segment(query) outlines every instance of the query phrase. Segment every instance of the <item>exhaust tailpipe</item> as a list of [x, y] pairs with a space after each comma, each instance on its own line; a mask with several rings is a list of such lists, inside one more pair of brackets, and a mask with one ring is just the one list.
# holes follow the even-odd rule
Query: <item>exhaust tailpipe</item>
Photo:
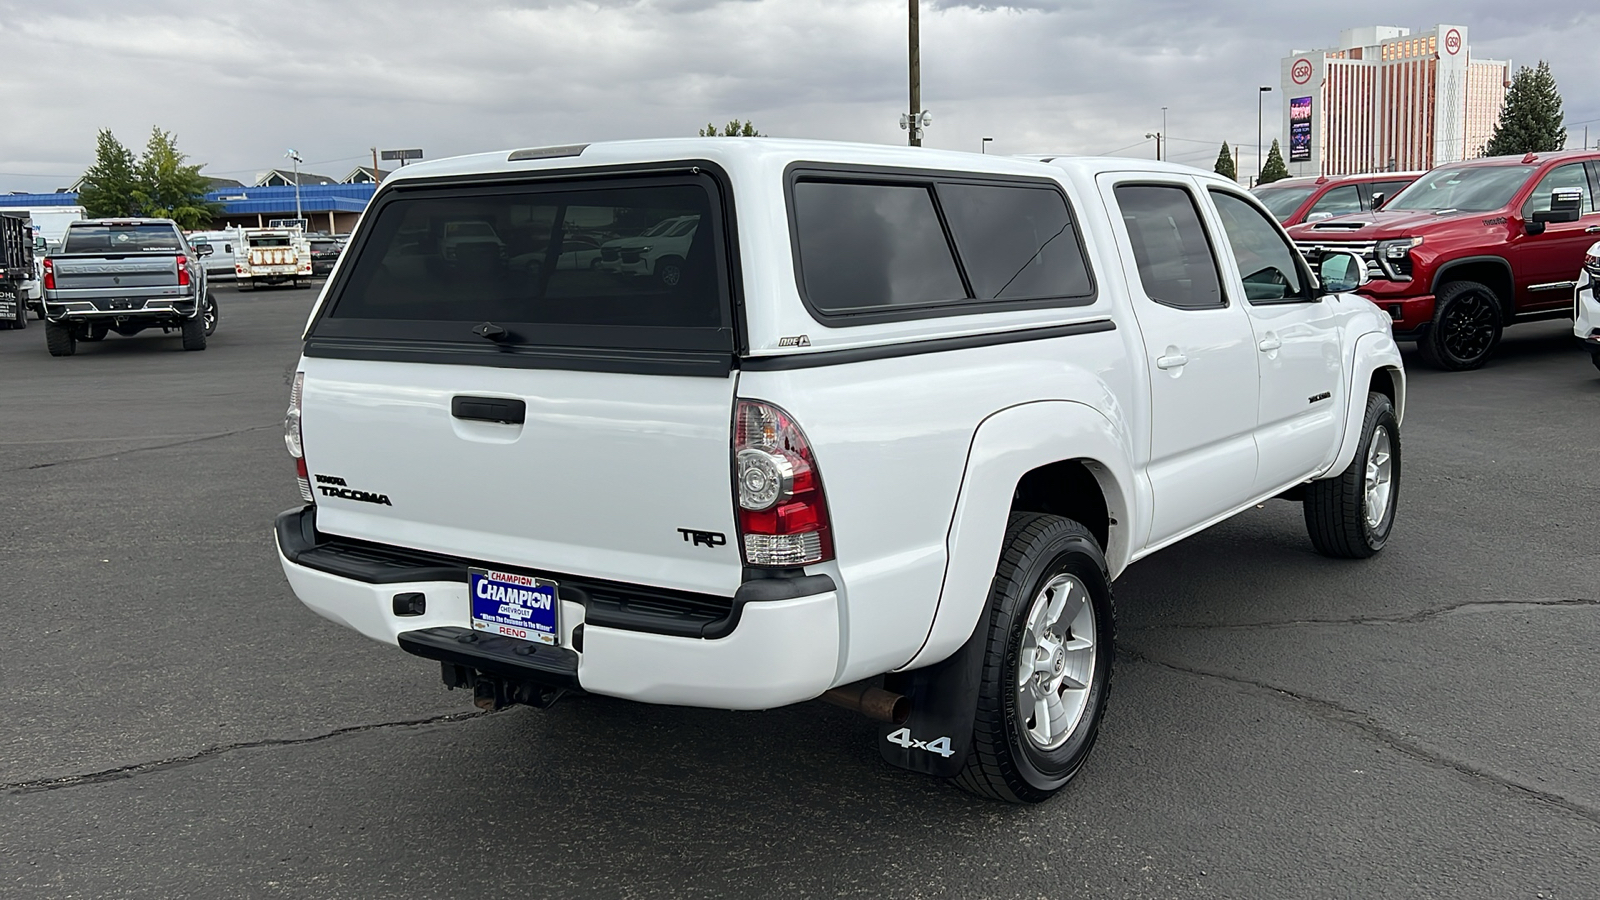
[[863, 681], [830, 689], [821, 695], [821, 699], [834, 705], [858, 712], [874, 720], [894, 724], [902, 724], [908, 719], [910, 712], [910, 702], [907, 697], [883, 689]]

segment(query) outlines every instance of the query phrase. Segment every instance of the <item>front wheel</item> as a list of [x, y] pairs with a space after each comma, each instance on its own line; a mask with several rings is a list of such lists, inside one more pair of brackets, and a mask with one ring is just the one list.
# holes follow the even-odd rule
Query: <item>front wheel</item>
[[205, 334], [208, 338], [215, 333], [220, 317], [219, 307], [213, 295], [208, 291], [205, 296], [202, 315], [205, 325]]
[[1303, 515], [1313, 544], [1320, 554], [1337, 558], [1365, 558], [1373, 556], [1386, 545], [1394, 523], [1399, 495], [1401, 468], [1401, 446], [1398, 422], [1390, 399], [1382, 394], [1370, 393], [1366, 404], [1361, 442], [1350, 465], [1338, 476], [1315, 481], [1306, 486]]
[[1443, 285], [1437, 296], [1435, 314], [1427, 332], [1417, 344], [1424, 359], [1432, 365], [1451, 371], [1462, 371], [1480, 368], [1495, 350], [1501, 338], [1503, 325], [1499, 300], [1491, 289], [1479, 282], [1457, 281]]
[[953, 779], [959, 787], [979, 795], [1012, 802], [1041, 803], [1063, 788], [1080, 770], [1095, 742], [1109, 692], [1114, 652], [1114, 610], [1105, 558], [1091, 531], [1073, 520], [1036, 513], [1011, 514], [1000, 563], [992, 583], [987, 620], [978, 626], [987, 630], [972, 744], [965, 768]]
[[683, 261], [677, 257], [668, 256], [661, 259], [656, 263], [655, 270], [656, 278], [662, 286], [670, 289], [675, 288], [681, 283], [683, 276]]

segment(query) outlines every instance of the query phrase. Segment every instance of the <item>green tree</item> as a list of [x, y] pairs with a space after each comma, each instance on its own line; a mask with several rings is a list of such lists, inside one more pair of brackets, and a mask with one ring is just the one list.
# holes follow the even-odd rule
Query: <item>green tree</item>
[[96, 161], [84, 174], [79, 186], [79, 203], [84, 206], [87, 215], [96, 218], [134, 215], [140, 211], [141, 203], [135, 195], [138, 185], [135, 157], [109, 130], [100, 130], [97, 137]]
[[719, 131], [715, 125], [709, 123], [703, 128], [698, 131], [699, 136], [705, 137], [709, 136], [744, 137], [760, 137], [765, 136], [755, 129], [752, 121], [742, 121], [734, 118]]
[[1286, 178], [1290, 176], [1282, 156], [1278, 139], [1274, 139], [1258, 180], [1258, 184], [1269, 184]]
[[1563, 127], [1562, 100], [1547, 62], [1541, 60], [1535, 69], [1520, 67], [1507, 92], [1497, 125], [1483, 152], [1483, 156], [1492, 156], [1554, 151], [1564, 149], [1567, 134]]
[[1233, 180], [1237, 180], [1236, 166], [1228, 144], [1223, 141], [1213, 170], [1218, 174]]
[[209, 184], [206, 178], [200, 174], [201, 165], [186, 165], [187, 156], [177, 149], [175, 135], [155, 127], [137, 164], [137, 186], [134, 192], [142, 214], [147, 216], [173, 219], [185, 230], [204, 228], [219, 210], [215, 205], [206, 203], [203, 199]]

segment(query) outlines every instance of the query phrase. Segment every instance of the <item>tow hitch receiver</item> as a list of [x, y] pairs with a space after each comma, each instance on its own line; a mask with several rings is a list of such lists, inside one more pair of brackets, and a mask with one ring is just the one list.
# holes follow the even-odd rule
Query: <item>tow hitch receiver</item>
[[538, 644], [476, 632], [468, 628], [436, 627], [401, 633], [397, 638], [401, 648], [415, 655], [440, 661], [443, 684], [452, 689], [469, 689], [473, 691], [475, 705], [484, 710], [497, 710], [512, 705], [528, 705], [541, 708], [548, 707], [569, 690], [580, 690], [577, 677], [578, 655], [572, 649]]

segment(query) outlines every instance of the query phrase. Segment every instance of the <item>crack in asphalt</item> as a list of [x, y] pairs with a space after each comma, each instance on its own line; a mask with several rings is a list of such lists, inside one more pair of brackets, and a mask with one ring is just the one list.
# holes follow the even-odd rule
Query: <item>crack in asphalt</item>
[[253, 426], [219, 433], [203, 435], [173, 442], [129, 449], [82, 457], [75, 457], [57, 461], [33, 464], [12, 471], [35, 470], [81, 462], [100, 460], [138, 453], [175, 447], [219, 439], [241, 434], [280, 427], [278, 424]]
[[1455, 772], [1470, 779], [1490, 782], [1512, 792], [1562, 809], [1600, 826], [1600, 807], [1525, 783], [1514, 777], [1452, 757], [1440, 750], [1429, 747], [1399, 732], [1377, 723], [1368, 715], [1330, 700], [1228, 672], [1210, 670], [1160, 659], [1135, 648], [1121, 646], [1118, 651], [1134, 660], [1182, 673], [1248, 687], [1290, 699], [1310, 708], [1319, 718], [1351, 727], [1397, 752], [1427, 764]]
[[346, 735], [384, 729], [422, 726], [475, 719], [489, 714], [482, 711], [446, 714], [418, 719], [348, 726], [305, 738], [255, 740], [211, 747], [190, 754], [130, 764], [90, 773], [0, 784], [0, 791], [12, 795], [21, 795], [104, 783], [129, 778], [143, 774], [171, 769], [241, 750], [298, 746], [317, 743]]
[[1454, 612], [1475, 607], [1490, 607], [1509, 610], [1521, 607], [1600, 607], [1600, 599], [1580, 598], [1534, 598], [1517, 600], [1467, 600], [1429, 608], [1403, 615], [1383, 616], [1379, 615], [1338, 618], [1307, 618], [1234, 623], [1181, 623], [1140, 626], [1122, 629], [1127, 633], [1134, 633], [1167, 630], [1206, 630], [1296, 627], [1310, 625], [1373, 625], [1416, 624]]

